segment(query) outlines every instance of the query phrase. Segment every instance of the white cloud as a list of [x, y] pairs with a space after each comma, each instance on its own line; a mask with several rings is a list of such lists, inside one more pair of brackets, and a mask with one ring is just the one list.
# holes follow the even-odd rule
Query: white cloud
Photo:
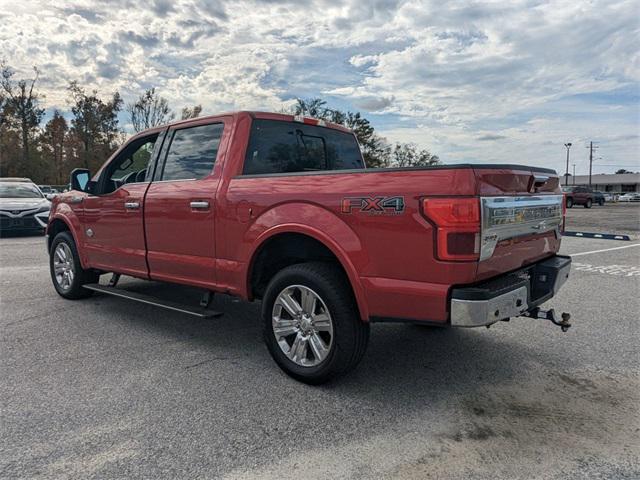
[[25, 76], [33, 64], [40, 68], [47, 107], [66, 108], [66, 87], [72, 79], [105, 95], [118, 89], [128, 102], [152, 85], [178, 109], [187, 104], [202, 103], [206, 112], [255, 108], [277, 110], [293, 96], [326, 96], [343, 108], [362, 109], [390, 140], [411, 140], [434, 151], [446, 161], [490, 160], [535, 162], [559, 168], [558, 151], [564, 141], [617, 138], [608, 151], [620, 163], [638, 160], [638, 90], [640, 63], [636, 0], [579, 2], [534, 0], [466, 2], [376, 0], [335, 2], [330, 0], [269, 1], [167, 0], [78, 0], [64, 1], [28, 0], [18, 3], [0, 0], [0, 56]]

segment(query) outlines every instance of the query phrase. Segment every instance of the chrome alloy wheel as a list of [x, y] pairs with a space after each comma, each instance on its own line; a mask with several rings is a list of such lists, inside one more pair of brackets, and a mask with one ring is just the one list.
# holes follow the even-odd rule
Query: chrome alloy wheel
[[309, 288], [301, 285], [293, 285], [284, 289], [276, 298], [272, 312], [272, 324], [273, 332], [282, 352], [292, 361], [298, 365], [306, 367], [313, 367], [318, 365], [329, 355], [333, 342], [333, 322], [329, 311], [326, 305], [319, 295]]
[[54, 252], [54, 256], [53, 261], [55, 278], [57, 283], [63, 290], [67, 290], [71, 287], [75, 274], [72, 252], [70, 248], [66, 243], [63, 242], [58, 244]]

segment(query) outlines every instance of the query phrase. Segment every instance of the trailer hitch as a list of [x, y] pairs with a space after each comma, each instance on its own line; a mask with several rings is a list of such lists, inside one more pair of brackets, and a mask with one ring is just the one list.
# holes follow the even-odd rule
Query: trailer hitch
[[560, 327], [563, 332], [565, 332], [571, 327], [571, 323], [569, 323], [571, 316], [569, 313], [563, 312], [561, 315], [561, 320], [558, 320], [554, 309], [546, 310], [542, 310], [538, 307], [536, 307], [531, 310], [527, 312], [522, 313], [521, 316], [539, 319], [548, 320], [554, 324]]

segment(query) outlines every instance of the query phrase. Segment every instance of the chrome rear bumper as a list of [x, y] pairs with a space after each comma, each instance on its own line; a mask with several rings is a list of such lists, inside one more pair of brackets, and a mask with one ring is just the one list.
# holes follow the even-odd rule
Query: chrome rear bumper
[[454, 288], [452, 292], [451, 305], [451, 325], [461, 327], [474, 327], [490, 325], [498, 321], [522, 315], [553, 297], [567, 280], [569, 275], [571, 264], [571, 258], [564, 256], [554, 256], [519, 271], [492, 279], [470, 287]]

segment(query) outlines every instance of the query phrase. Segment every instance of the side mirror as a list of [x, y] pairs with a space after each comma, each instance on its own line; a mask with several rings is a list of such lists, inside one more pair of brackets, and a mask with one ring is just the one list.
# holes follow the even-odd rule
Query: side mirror
[[88, 192], [88, 188], [90, 184], [90, 172], [88, 169], [76, 168], [71, 173], [70, 183], [71, 185], [71, 190], [75, 190], [79, 191]]

